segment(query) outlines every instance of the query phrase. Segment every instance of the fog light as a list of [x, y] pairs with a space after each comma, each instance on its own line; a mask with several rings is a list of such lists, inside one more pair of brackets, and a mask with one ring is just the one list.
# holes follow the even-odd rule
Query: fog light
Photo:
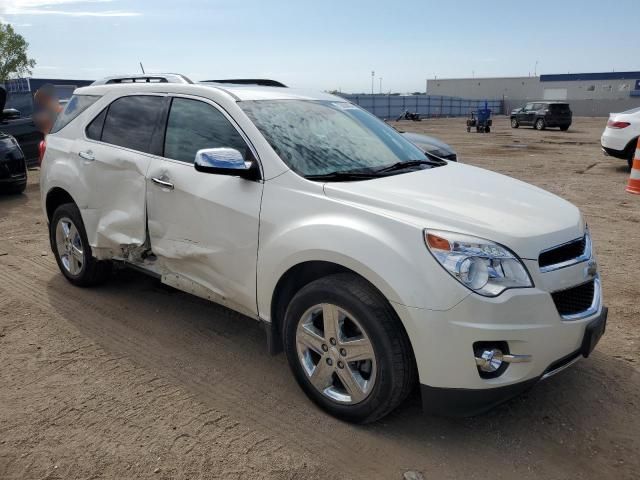
[[480, 357], [476, 357], [476, 364], [481, 371], [488, 373], [492, 373], [496, 371], [502, 366], [503, 362], [503, 352], [499, 349], [495, 348], [490, 350], [484, 350]]

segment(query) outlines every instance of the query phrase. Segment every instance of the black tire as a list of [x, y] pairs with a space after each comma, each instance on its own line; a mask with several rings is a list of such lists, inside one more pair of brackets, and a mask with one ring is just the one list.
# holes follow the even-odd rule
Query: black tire
[[560, 126], [560, 130], [563, 131], [567, 131], [569, 129], [570, 125], [562, 125], [564, 126]]
[[[365, 280], [353, 274], [344, 274], [331, 275], [312, 282], [301, 289], [291, 301], [286, 311], [283, 329], [284, 348], [292, 371], [299, 385], [311, 400], [331, 415], [350, 422], [359, 423], [366, 423], [374, 421], [388, 414], [404, 400], [414, 387], [417, 377], [415, 363], [411, 346], [404, 328], [392, 307], [374, 287]], [[349, 312], [361, 325], [372, 346], [376, 361], [375, 382], [367, 396], [358, 403], [347, 405], [338, 402], [321, 393], [311, 382], [298, 356], [296, 333], [299, 324], [304, 318], [305, 312], [315, 306], [328, 303]], [[318, 366], [325, 358], [320, 357]]]
[[629, 171], [631, 171], [635, 154], [637, 148], [638, 142], [638, 138], [634, 139], [630, 142], [629, 143], [626, 148], [627, 155], [626, 156]]
[[514, 117], [515, 118], [511, 118], [511, 128], [519, 128], [519, 124], [516, 118]]
[[544, 119], [540, 118], [538, 119], [537, 119], [534, 125], [534, 128], [537, 130], [541, 131], [545, 129], [546, 127]]
[[[54, 212], [49, 227], [50, 245], [59, 267], [64, 276], [74, 285], [82, 287], [87, 287], [97, 285], [104, 282], [110, 275], [112, 268], [112, 263], [109, 261], [100, 261], [94, 258], [87, 237], [85, 229], [80, 212], [76, 205], [72, 203], [68, 203], [59, 206]], [[71, 220], [77, 230], [81, 244], [82, 257], [83, 257], [79, 271], [75, 274], [66, 268], [60, 254], [56, 239], [56, 230], [60, 221], [65, 218]]]
[[490, 133], [491, 129], [488, 125], [485, 129], [485, 133]]

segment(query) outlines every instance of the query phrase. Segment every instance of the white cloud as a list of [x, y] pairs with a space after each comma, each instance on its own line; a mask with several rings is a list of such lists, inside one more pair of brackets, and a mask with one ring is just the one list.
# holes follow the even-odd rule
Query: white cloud
[[78, 17], [130, 17], [142, 15], [137, 12], [121, 10], [77, 10], [63, 8], [66, 7], [80, 6], [85, 7], [89, 4], [100, 4], [111, 3], [113, 0], [2, 0], [0, 11], [3, 15], [52, 15]]

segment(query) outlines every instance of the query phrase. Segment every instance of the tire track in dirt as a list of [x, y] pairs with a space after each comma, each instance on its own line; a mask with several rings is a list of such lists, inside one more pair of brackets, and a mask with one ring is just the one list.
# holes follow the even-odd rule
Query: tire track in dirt
[[[355, 459], [348, 438], [352, 436], [352, 428], [318, 412], [301, 393], [289, 398], [273, 395], [273, 391], [261, 389], [263, 376], [260, 372], [252, 374], [250, 368], [228, 370], [228, 364], [245, 364], [270, 358], [265, 354], [256, 356], [254, 348], [238, 351], [239, 344], [210, 331], [187, 329], [169, 338], [173, 344], [171, 353], [149, 330], [140, 331], [128, 328], [121, 323], [122, 318], [133, 314], [119, 299], [106, 298], [96, 290], [78, 289], [66, 283], [49, 257], [29, 257], [29, 252], [14, 244], [13, 251], [25, 254], [20, 260], [24, 267], [16, 267], [21, 275], [0, 276], [0, 286], [5, 289], [18, 287], [28, 294], [24, 297], [44, 311], [53, 307], [65, 318], [83, 315], [82, 325], [74, 322], [82, 330], [90, 332], [92, 338], [99, 338], [102, 345], [134, 359], [148, 367], [153, 367], [177, 382], [186, 384], [202, 398], [215, 399], [216, 408], [250, 421], [264, 428], [265, 432], [281, 432], [290, 440], [317, 456], [319, 452], [327, 452], [327, 460], [349, 466], [350, 477], [374, 475], [390, 466], [378, 448], [359, 447]], [[190, 365], [170, 354], [175, 350], [189, 350], [189, 346], [212, 342], [225, 348], [224, 354], [214, 362], [227, 362], [227, 367], [221, 372], [202, 372], [195, 364], [198, 360], [191, 358]], [[187, 301], [182, 300], [178, 306], [175, 301], [162, 305], [163, 315], [177, 315], [180, 310], [189, 312], [203, 307], [199, 300]], [[214, 305], [215, 313], [233, 321], [254, 322]], [[412, 462], [399, 453], [394, 455], [394, 459], [406, 465]], [[308, 424], [300, 421], [310, 410], [315, 420]], [[253, 337], [263, 342], [262, 333], [254, 327]], [[325, 420], [334, 426], [323, 428], [317, 420]], [[251, 402], [251, 408], [247, 410], [246, 399], [261, 399], [257, 402]], [[56, 274], [60, 277], [47, 283], [44, 279], [49, 279]], [[289, 366], [280, 361], [287, 375]], [[147, 312], [138, 312], [138, 319]], [[185, 295], [177, 292], [172, 297]]]
[[[184, 385], [200, 399], [233, 417], [257, 424], [265, 434], [274, 434], [285, 443], [294, 445], [330, 462], [348, 465], [350, 478], [384, 475], [392, 478], [402, 470], [419, 467], [432, 473], [438, 471], [446, 478], [456, 471], [455, 457], [460, 454], [460, 446], [447, 451], [438, 445], [439, 432], [452, 432], [454, 438], [464, 432], [469, 423], [421, 418], [415, 405], [403, 408], [378, 424], [366, 427], [353, 427], [326, 416], [311, 406], [292, 381], [284, 358], [274, 359], [264, 353], [262, 333], [253, 321], [220, 307], [179, 292], [166, 292], [151, 280], [134, 273], [126, 273], [102, 288], [91, 290], [74, 288], [63, 279], [51, 257], [31, 256], [18, 245], [15, 252], [24, 254], [13, 275], [0, 277], [0, 288], [19, 287], [21, 291], [40, 292], [28, 296], [28, 300], [47, 312], [52, 307], [64, 318], [109, 350], [131, 359], [175, 383]], [[486, 448], [474, 454], [493, 464], [506, 464], [500, 450]], [[560, 466], [562, 454], [548, 448], [547, 457], [558, 456]], [[556, 408], [571, 411], [569, 402], [564, 402]], [[412, 426], [408, 428], [387, 428], [389, 424]], [[433, 429], [432, 433], [419, 431], [420, 427]], [[509, 416], [509, 421], [522, 422], [515, 416]], [[547, 465], [539, 465], [541, 471], [549, 470]], [[578, 409], [574, 414], [578, 420], [582, 414]], [[460, 463], [461, 474], [468, 470]]]

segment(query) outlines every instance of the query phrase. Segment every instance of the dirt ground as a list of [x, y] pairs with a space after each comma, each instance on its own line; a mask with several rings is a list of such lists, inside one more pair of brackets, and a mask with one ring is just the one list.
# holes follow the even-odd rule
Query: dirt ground
[[463, 161], [525, 180], [567, 198], [582, 209], [592, 229], [603, 279], [605, 300], [610, 309], [608, 330], [593, 355], [516, 399], [478, 418], [442, 419], [422, 415], [417, 393], [388, 418], [369, 426], [352, 426], [328, 417], [310, 403], [295, 384], [283, 356], [270, 357], [266, 352], [264, 335], [256, 323], [213, 304], [167, 288], [138, 273], [123, 271], [105, 286], [95, 289], [77, 289], [63, 279], [49, 250], [45, 222], [39, 206], [38, 171], [32, 171], [25, 195], [0, 197], [0, 479], [142, 478], [297, 479], [400, 479], [407, 470], [421, 471], [426, 479], [526, 479], [640, 479], [640, 288], [638, 284], [640, 225], [640, 197], [623, 192], [628, 176], [623, 161], [602, 156], [598, 143], [605, 119], [576, 118], [570, 132], [511, 130], [505, 118], [498, 118], [491, 134], [466, 133], [463, 118], [399, 123], [400, 128], [438, 136], [456, 149]]

